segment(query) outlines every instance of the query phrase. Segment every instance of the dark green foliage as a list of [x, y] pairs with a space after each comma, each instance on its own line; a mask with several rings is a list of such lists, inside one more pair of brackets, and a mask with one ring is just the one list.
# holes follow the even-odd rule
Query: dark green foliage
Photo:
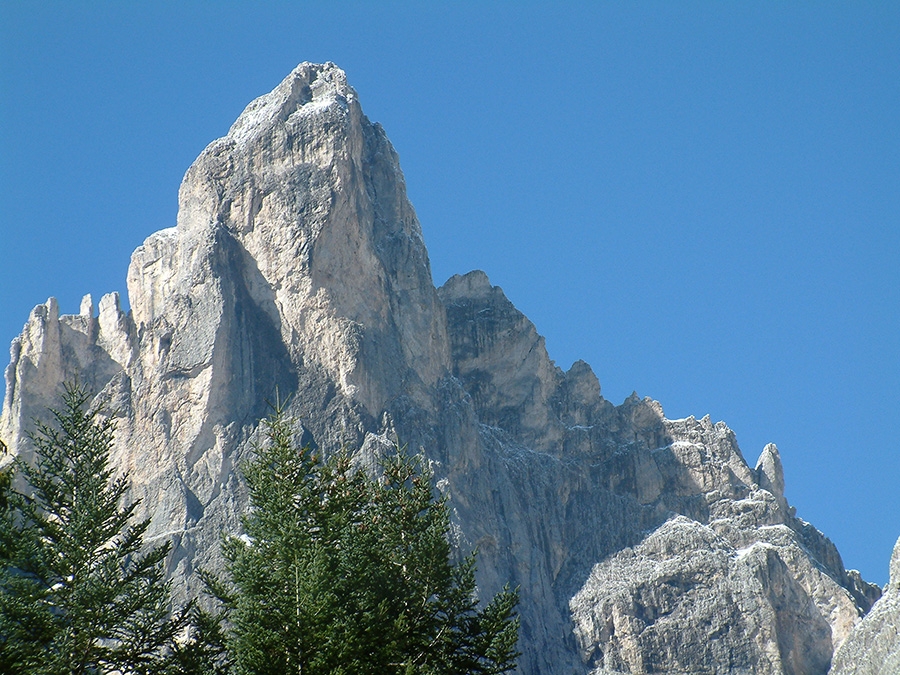
[[475, 598], [474, 556], [457, 565], [451, 563], [448, 508], [444, 500], [434, 500], [430, 474], [421, 463], [400, 452], [383, 466], [383, 476], [375, 481], [353, 467], [346, 452], [323, 461], [308, 448], [297, 448], [290, 424], [278, 413], [269, 421], [267, 442], [257, 449], [257, 457], [244, 471], [250, 492], [250, 510], [243, 520], [245, 535], [224, 540], [227, 581], [209, 578], [210, 590], [222, 601], [229, 627], [227, 645], [236, 673], [290, 673], [324, 675], [422, 675], [489, 674], [510, 672], [515, 666], [518, 619], [513, 615], [518, 593], [505, 589], [481, 610]]
[[189, 629], [185, 638], [173, 645], [165, 675], [225, 675], [230, 672], [230, 661], [227, 657], [225, 639], [223, 630], [224, 616], [220, 613], [210, 613], [193, 604], [189, 614]]
[[186, 613], [169, 616], [169, 586], [164, 581], [163, 565], [171, 543], [144, 550], [143, 538], [150, 521], [132, 522], [137, 502], [126, 503], [127, 477], [116, 477], [108, 462], [115, 423], [88, 406], [90, 398], [85, 390], [67, 385], [61, 411], [52, 411], [54, 424], [39, 423], [31, 438], [35, 453], [35, 464], [14, 463], [27, 487], [19, 493], [11, 484], [12, 472], [5, 473], [0, 500], [0, 662], [4, 673], [55, 674], [104, 673], [158, 673], [170, 666], [169, 653], [174, 637], [187, 621]]

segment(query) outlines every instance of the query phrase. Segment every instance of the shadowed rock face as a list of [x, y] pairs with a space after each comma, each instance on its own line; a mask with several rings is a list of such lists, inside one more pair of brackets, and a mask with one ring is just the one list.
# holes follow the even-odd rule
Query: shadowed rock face
[[37, 307], [11, 349], [0, 434], [14, 452], [29, 453], [25, 433], [30, 419], [55, 402], [62, 382], [77, 376], [107, 400], [118, 420], [114, 462], [128, 474], [156, 535], [175, 539], [170, 571], [181, 594], [197, 593], [196, 567], [217, 565], [220, 530], [235, 530], [247, 496], [235, 467], [250, 453], [269, 399], [290, 397], [289, 410], [319, 448], [358, 447], [362, 461], [372, 461], [399, 440], [426, 453], [450, 502], [460, 548], [479, 550], [478, 586], [486, 597], [508, 582], [521, 587], [521, 672], [533, 675], [581, 673], [826, 673], [833, 653], [880, 593], [845, 569], [833, 544], [814, 528], [796, 518], [783, 496], [784, 478], [777, 449], [767, 445], [755, 469], [748, 467], [728, 426], [698, 419], [667, 420], [657, 402], [633, 396], [617, 407], [602, 398], [597, 378], [584, 361], [563, 372], [550, 360], [537, 330], [480, 271], [455, 277], [435, 290], [418, 221], [408, 201], [396, 154], [380, 126], [367, 120], [343, 72], [332, 64], [300, 64], [275, 90], [250, 104], [225, 137], [211, 143], [184, 175], [177, 226], [152, 235], [134, 252], [127, 277], [131, 312], [121, 312], [117, 295], [107, 295], [96, 310], [88, 297], [77, 316], [60, 316], [55, 299]]

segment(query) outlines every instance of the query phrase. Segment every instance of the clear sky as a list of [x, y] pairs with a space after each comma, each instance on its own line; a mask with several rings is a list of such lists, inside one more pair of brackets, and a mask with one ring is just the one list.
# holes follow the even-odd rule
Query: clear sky
[[76, 313], [82, 294], [123, 290], [130, 253], [148, 234], [175, 223], [177, 187], [185, 170], [207, 143], [224, 134], [249, 100], [269, 91], [300, 61], [334, 61], [346, 70], [369, 118], [382, 123], [401, 157], [410, 197], [418, 212], [438, 285], [452, 274], [483, 268], [546, 337], [551, 357], [564, 369], [579, 357], [593, 365], [607, 398], [618, 404], [633, 391], [660, 400], [670, 418], [707, 415], [727, 421], [752, 465], [766, 441], [778, 444], [785, 464], [788, 500], [837, 544], [846, 564], [878, 584], [886, 584], [889, 557], [900, 528], [900, 4], [892, 2], [785, 2], [471, 3], [29, 2], [2, 0], [0, 21], [0, 343], [9, 344], [35, 305], [56, 295], [64, 312]]

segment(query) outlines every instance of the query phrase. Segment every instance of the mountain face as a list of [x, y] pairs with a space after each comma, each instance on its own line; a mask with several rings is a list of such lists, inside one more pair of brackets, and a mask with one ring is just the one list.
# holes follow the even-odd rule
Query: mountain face
[[900, 672], [900, 539], [898, 539], [893, 551], [890, 567], [890, 580], [884, 594], [875, 604], [840, 647], [833, 660], [832, 675], [895, 675]]
[[[127, 278], [131, 312], [122, 312], [117, 293], [83, 301], [79, 315], [61, 315], [55, 299], [35, 308], [11, 349], [0, 434], [10, 448], [27, 457], [29, 420], [57, 402], [61, 383], [76, 377], [103, 397], [118, 418], [114, 463], [130, 475], [133, 493], [152, 520], [150, 536], [171, 537], [176, 546], [168, 568], [182, 596], [199, 592], [196, 568], [217, 566], [220, 531], [236, 531], [247, 494], [235, 468], [249, 455], [270, 400], [286, 398], [307, 439], [325, 449], [351, 446], [369, 462], [399, 441], [425, 453], [451, 506], [460, 549], [478, 548], [478, 584], [487, 597], [508, 581], [521, 589], [520, 672], [530, 675], [633, 673], [825, 674], [838, 647], [851, 655], [888, 624], [872, 614], [860, 623], [881, 592], [844, 567], [831, 541], [797, 517], [784, 498], [784, 478], [777, 447], [766, 445], [755, 467], [747, 464], [730, 428], [707, 417], [667, 420], [659, 403], [633, 395], [618, 407], [603, 399], [598, 379], [584, 361], [564, 372], [551, 361], [536, 328], [481, 271], [453, 277], [436, 290], [418, 220], [406, 194], [397, 156], [381, 127], [365, 118], [355, 92], [337, 66], [303, 63], [270, 93], [251, 103], [224, 137], [211, 143], [188, 170], [180, 188], [177, 226], [151, 235], [133, 254]], [[877, 605], [897, 628], [896, 573], [886, 596]]]

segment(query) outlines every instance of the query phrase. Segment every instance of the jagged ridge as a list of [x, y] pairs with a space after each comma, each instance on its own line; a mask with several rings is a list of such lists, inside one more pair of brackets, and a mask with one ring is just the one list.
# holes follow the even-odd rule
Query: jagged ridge
[[536, 329], [480, 271], [457, 277], [435, 290], [418, 221], [407, 197], [398, 158], [380, 126], [369, 122], [339, 67], [303, 63], [274, 90], [249, 105], [224, 138], [212, 142], [188, 170], [180, 188], [177, 227], [153, 234], [134, 252], [127, 276], [131, 313], [121, 312], [115, 293], [101, 299], [98, 317], [89, 298], [78, 316], [60, 316], [55, 300], [37, 307], [12, 347], [0, 433], [14, 451], [28, 453], [24, 432], [30, 418], [53, 402], [61, 382], [76, 375], [108, 399], [119, 418], [114, 462], [127, 471], [158, 536], [172, 536], [177, 544], [169, 569], [183, 595], [197, 592], [196, 567], [218, 565], [219, 530], [235, 528], [246, 494], [234, 468], [249, 452], [269, 397], [291, 393], [290, 409], [321, 448], [351, 445], [370, 461], [398, 438], [429, 455], [441, 488], [450, 498], [461, 548], [479, 547], [479, 587], [489, 595], [507, 581], [522, 588], [522, 673], [826, 673], [833, 653], [879, 592], [845, 569], [831, 541], [794, 515], [783, 495], [784, 479], [776, 447], [766, 446], [755, 469], [747, 465], [730, 429], [708, 419], [667, 420], [658, 402], [633, 396], [617, 407], [602, 398], [599, 380], [583, 361], [564, 372], [553, 364]]

